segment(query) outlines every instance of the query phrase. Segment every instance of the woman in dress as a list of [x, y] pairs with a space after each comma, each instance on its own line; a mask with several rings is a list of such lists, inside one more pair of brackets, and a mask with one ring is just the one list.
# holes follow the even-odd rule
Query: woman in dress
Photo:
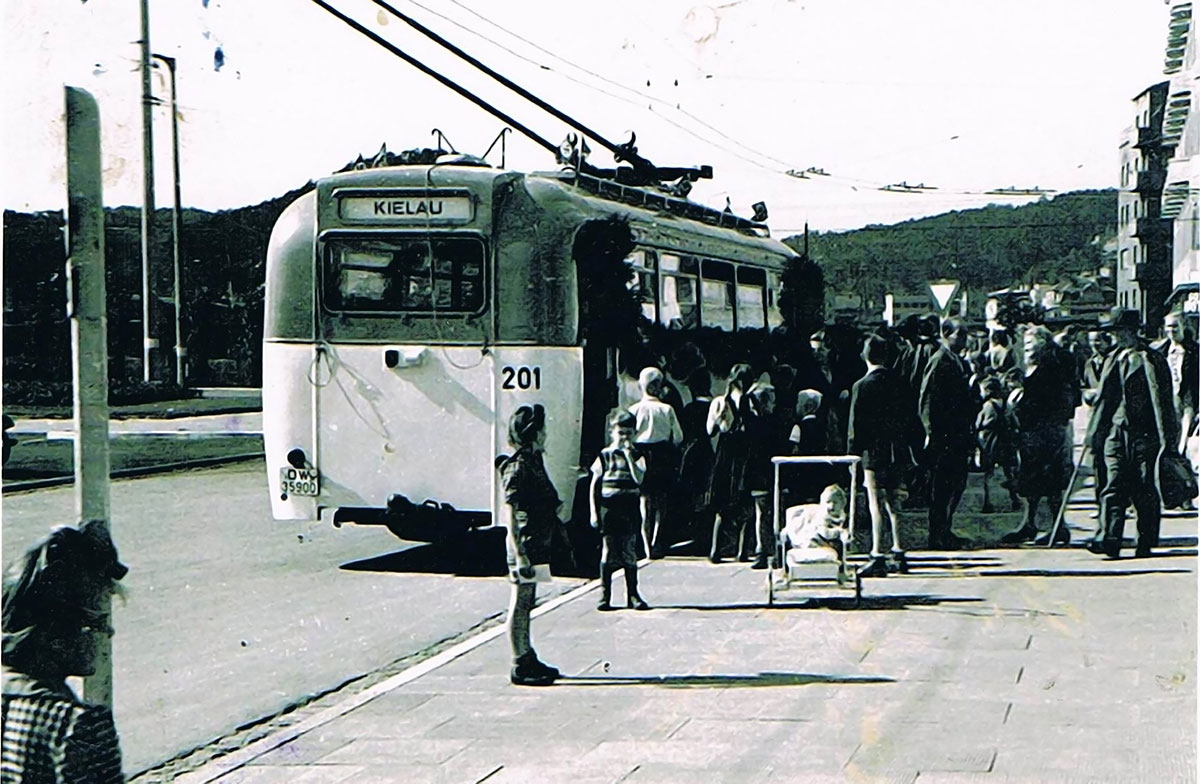
[[713, 564], [722, 561], [722, 538], [726, 528], [732, 526], [736, 540], [740, 545], [744, 536], [750, 496], [745, 477], [749, 448], [746, 424], [752, 415], [749, 400], [746, 393], [753, 381], [753, 371], [748, 364], [736, 364], [731, 370], [725, 394], [712, 400], [707, 420], [707, 432], [718, 439], [715, 454], [709, 497], [709, 507], [716, 511], [709, 559]]

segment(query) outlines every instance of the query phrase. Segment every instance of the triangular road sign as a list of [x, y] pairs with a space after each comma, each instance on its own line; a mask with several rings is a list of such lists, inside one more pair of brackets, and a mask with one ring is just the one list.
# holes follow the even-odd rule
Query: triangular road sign
[[928, 285], [930, 292], [934, 299], [940, 313], [944, 314], [947, 310], [950, 303], [958, 292], [960, 287], [960, 280], [944, 280], [930, 281]]

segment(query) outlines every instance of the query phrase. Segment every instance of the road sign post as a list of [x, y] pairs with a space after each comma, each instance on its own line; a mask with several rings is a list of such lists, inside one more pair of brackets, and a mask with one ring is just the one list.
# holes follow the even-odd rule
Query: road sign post
[[938, 312], [940, 316], [945, 317], [951, 302], [960, 289], [960, 280], [941, 279], [928, 282], [930, 293], [937, 307]]
[[[108, 394], [103, 200], [102, 195], [99, 110], [93, 97], [82, 89], [65, 87], [68, 210], [66, 235], [67, 249], [68, 313], [71, 325], [73, 365], [75, 438], [74, 443], [76, 522], [98, 521], [107, 535], [109, 518], [109, 473]], [[96, 672], [84, 680], [84, 699], [90, 702], [112, 706], [112, 685], [111, 638], [101, 634], [96, 647]], [[101, 608], [108, 617], [112, 602], [106, 597]]]

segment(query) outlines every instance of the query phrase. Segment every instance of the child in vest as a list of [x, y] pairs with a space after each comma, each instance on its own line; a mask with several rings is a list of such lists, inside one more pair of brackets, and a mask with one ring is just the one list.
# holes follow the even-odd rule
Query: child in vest
[[632, 440], [636, 425], [636, 418], [626, 410], [616, 409], [608, 417], [612, 443], [603, 450], [591, 466], [590, 507], [590, 521], [593, 528], [598, 528], [602, 535], [601, 574], [602, 594], [597, 608], [602, 611], [612, 610], [611, 597], [612, 576], [618, 569], [624, 569], [628, 607], [639, 610], [648, 610], [648, 606], [638, 593], [636, 544], [642, 527], [639, 490], [646, 468], [645, 458], [636, 455]]

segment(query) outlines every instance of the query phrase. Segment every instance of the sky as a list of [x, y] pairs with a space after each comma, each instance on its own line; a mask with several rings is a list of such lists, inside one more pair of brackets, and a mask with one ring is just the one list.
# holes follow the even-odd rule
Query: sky
[[[509, 0], [388, 0], [392, 4], [614, 143], [636, 132], [639, 152], [660, 166], [713, 165], [715, 179], [696, 183], [692, 199], [749, 216], [754, 202], [766, 201], [774, 235], [846, 229], [994, 203], [1018, 204], [1030, 200], [985, 194], [1000, 187], [1062, 191], [1117, 186], [1119, 134], [1134, 121], [1132, 99], [1162, 76], [1169, 6], [1158, 0], [734, 0], [723, 2], [612, 0], [596, 4]], [[312, 0], [156, 0], [150, 3], [152, 49], [176, 59], [183, 205], [213, 210], [259, 203], [337, 170], [360, 154], [432, 146], [437, 127], [459, 151], [481, 155], [505, 125], [339, 21]], [[0, 95], [0, 195], [5, 209], [61, 209], [65, 203], [63, 84], [90, 90], [101, 107], [105, 204], [141, 204], [142, 192], [138, 0], [41, 0], [4, 3], [0, 27], [7, 65]], [[326, 0], [405, 51], [488, 99], [555, 145], [572, 130], [431, 43], [371, 0]], [[172, 194], [169, 109], [154, 110], [156, 203], [169, 207]], [[508, 138], [506, 166], [523, 171], [554, 169], [555, 161], [541, 146], [515, 133]], [[602, 144], [591, 142], [593, 164], [613, 164]], [[165, 74], [155, 72], [154, 95], [169, 100]], [[897, 193], [879, 188], [904, 182], [929, 189]], [[786, 172], [826, 171], [801, 178]]]

